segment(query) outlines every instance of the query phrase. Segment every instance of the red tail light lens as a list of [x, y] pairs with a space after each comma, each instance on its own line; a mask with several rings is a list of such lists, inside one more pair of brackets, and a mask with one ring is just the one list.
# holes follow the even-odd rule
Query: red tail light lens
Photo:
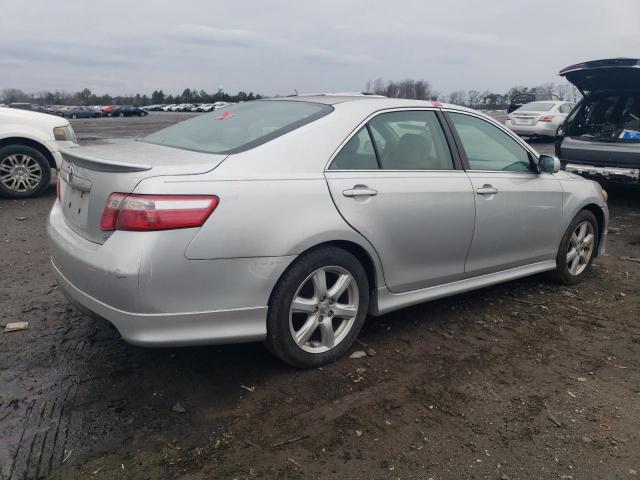
[[537, 121], [540, 122], [552, 122], [554, 118], [554, 115], [544, 115]]
[[125, 198], [127, 194], [117, 193], [113, 193], [108, 197], [103, 214], [101, 220], [101, 230], [106, 231], [112, 231], [116, 229], [116, 223], [120, 206]]
[[200, 227], [207, 219], [219, 204], [219, 197], [213, 196], [144, 195], [113, 193], [108, 198], [101, 221], [101, 230], [106, 231], [120, 230], [133, 231], [150, 231]]
[[61, 191], [60, 178], [60, 174], [58, 174], [56, 178], [56, 197], [59, 202], [61, 199]]

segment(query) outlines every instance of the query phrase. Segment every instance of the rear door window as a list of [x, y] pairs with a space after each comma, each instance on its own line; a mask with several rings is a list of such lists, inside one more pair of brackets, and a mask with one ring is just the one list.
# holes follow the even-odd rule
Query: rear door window
[[399, 111], [380, 114], [371, 120], [369, 124], [373, 133], [380, 162], [381, 168], [391, 170], [450, 170], [454, 168], [453, 161], [445, 136], [435, 112], [431, 111]]
[[372, 169], [399, 170], [449, 170], [454, 169], [453, 161], [445, 135], [435, 112], [431, 111], [400, 111], [380, 114], [369, 121], [368, 125], [360, 129], [344, 146], [336, 156], [329, 168], [333, 170], [340, 169], [353, 170]]
[[142, 141], [171, 147], [208, 153], [227, 154], [235, 153], [253, 148], [276, 138], [326, 115], [333, 111], [333, 107], [323, 104], [299, 101], [275, 100], [258, 100], [225, 107], [212, 113], [199, 116], [164, 129], [145, 137]]

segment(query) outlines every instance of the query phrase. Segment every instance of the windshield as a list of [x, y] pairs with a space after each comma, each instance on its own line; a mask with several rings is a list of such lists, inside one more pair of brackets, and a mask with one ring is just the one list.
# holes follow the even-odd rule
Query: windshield
[[208, 153], [229, 154], [250, 149], [267, 142], [317, 119], [333, 111], [331, 106], [322, 104], [297, 101], [282, 101], [258, 100], [225, 107], [209, 114], [204, 114], [156, 132], [142, 139], [142, 141], [172, 147]]
[[555, 106], [555, 102], [532, 102], [523, 106], [518, 109], [519, 112], [526, 111], [532, 111], [545, 112], [551, 110]]

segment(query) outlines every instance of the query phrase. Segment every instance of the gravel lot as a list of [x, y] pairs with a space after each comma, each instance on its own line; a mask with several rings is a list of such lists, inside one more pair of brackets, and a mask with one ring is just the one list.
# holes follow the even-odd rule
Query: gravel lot
[[[42, 197], [25, 201], [0, 200], [0, 305], [0, 322], [29, 321], [28, 330], [0, 334], [0, 478], [130, 478], [231, 479], [258, 478], [317, 479], [637, 479], [640, 471], [640, 264], [623, 258], [640, 256], [640, 189], [606, 186], [610, 191], [611, 226], [608, 255], [597, 260], [587, 280], [574, 288], [560, 287], [538, 276], [410, 308], [369, 320], [354, 349], [369, 352], [363, 359], [344, 359], [331, 366], [308, 371], [293, 370], [270, 356], [260, 344], [172, 349], [142, 349], [125, 344], [106, 322], [93, 320], [71, 309], [58, 289], [49, 267], [44, 224], [55, 195], [53, 187]], [[82, 142], [116, 141], [139, 136], [190, 115], [154, 113], [142, 118], [79, 120], [72, 122]], [[552, 144], [537, 142], [536, 149], [552, 154]]]

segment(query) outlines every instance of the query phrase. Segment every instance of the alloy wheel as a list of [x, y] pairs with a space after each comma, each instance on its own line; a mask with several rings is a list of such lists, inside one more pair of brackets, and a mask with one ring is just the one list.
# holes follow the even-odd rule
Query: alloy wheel
[[0, 161], [0, 182], [8, 189], [15, 192], [28, 192], [36, 189], [42, 180], [43, 173], [40, 164], [32, 157], [26, 154], [13, 154], [6, 157]]
[[566, 259], [567, 267], [570, 274], [574, 276], [580, 275], [587, 267], [594, 253], [595, 239], [595, 233], [594, 228], [591, 222], [585, 220], [576, 227], [570, 238]]
[[303, 350], [310, 353], [322, 353], [330, 350], [344, 340], [351, 330], [355, 322], [359, 307], [359, 293], [357, 284], [353, 276], [345, 268], [334, 266], [318, 268], [304, 280], [295, 293], [290, 307], [289, 320], [290, 332], [295, 343]]

